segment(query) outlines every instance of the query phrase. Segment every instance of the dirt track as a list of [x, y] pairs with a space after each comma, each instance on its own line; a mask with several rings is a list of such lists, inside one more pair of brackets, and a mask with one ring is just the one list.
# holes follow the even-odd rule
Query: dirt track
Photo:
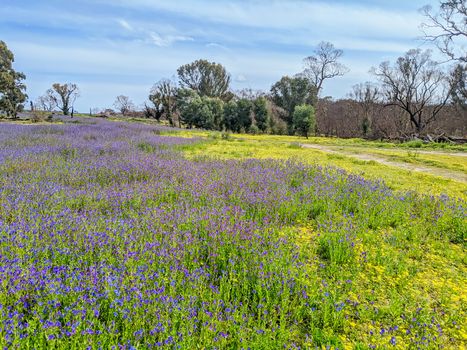
[[[316, 149], [328, 153], [336, 154], [348, 157], [352, 157], [364, 161], [374, 161], [386, 165], [396, 167], [407, 170], [421, 172], [436, 176], [442, 177], [461, 182], [467, 183], [467, 174], [463, 172], [434, 167], [416, 165], [408, 163], [392, 161], [383, 156], [376, 155], [362, 152], [363, 153], [352, 153], [334, 149], [330, 147], [316, 144], [301, 144], [301, 147], [305, 148]], [[422, 151], [416, 151], [419, 153], [439, 155], [446, 155], [463, 157], [467, 156], [465, 153], [445, 153], [437, 151], [428, 151], [424, 150]]]

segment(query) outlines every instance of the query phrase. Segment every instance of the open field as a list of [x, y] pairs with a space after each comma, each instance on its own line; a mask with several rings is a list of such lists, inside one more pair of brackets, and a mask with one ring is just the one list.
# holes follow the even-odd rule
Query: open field
[[[87, 118], [63, 119], [63, 123], [34, 125], [0, 123], [0, 346], [15, 349], [145, 349], [149, 348], [182, 349], [407, 349], [462, 349], [467, 341], [467, 296], [466, 213], [467, 185], [465, 181], [466, 159], [461, 146], [443, 150], [405, 148], [360, 141], [270, 136], [234, 135], [170, 129], [162, 126]], [[359, 153], [460, 176], [450, 178], [354, 158]], [[303, 147], [307, 144], [328, 147], [324, 149]]]
[[467, 199], [467, 178], [466, 174], [467, 162], [465, 146], [445, 146], [453, 149], [444, 151], [431, 147], [427, 147], [423, 150], [402, 145], [354, 140], [349, 140], [329, 138], [313, 138], [307, 139], [287, 136], [253, 135], [231, 135], [224, 139], [220, 133], [176, 131], [169, 130], [165, 134], [186, 137], [196, 136], [207, 139], [205, 142], [183, 147], [186, 155], [190, 157], [207, 156], [222, 159], [243, 159], [247, 158], [274, 159], [291, 159], [295, 161], [316, 165], [335, 166], [365, 177], [377, 180], [383, 180], [391, 189], [398, 190], [415, 191], [419, 193], [444, 194], [457, 198]]

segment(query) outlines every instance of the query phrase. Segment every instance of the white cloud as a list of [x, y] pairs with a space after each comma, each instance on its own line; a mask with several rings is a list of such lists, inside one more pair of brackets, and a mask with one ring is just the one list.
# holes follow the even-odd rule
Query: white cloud
[[236, 76], [235, 81], [239, 83], [244, 83], [248, 81], [247, 77], [245, 75], [241, 74], [240, 74]]
[[226, 46], [218, 43], [212, 42], [205, 45], [207, 46], [205, 47], [209, 48], [218, 49], [226, 51], [229, 51], [229, 48]]
[[117, 21], [121, 26], [123, 28], [131, 32], [135, 30], [134, 29], [127, 21], [122, 19], [118, 19]]
[[167, 47], [177, 42], [189, 41], [193, 41], [194, 39], [190, 37], [186, 36], [176, 35], [164, 35], [164, 36], [155, 32], [149, 32], [149, 35], [151, 42], [157, 46], [162, 47]]
[[372, 6], [359, 6], [354, 3], [345, 4], [339, 3], [296, 0], [281, 1], [275, 0], [270, 1], [262, 0], [243, 2], [202, 0], [198, 1], [186, 0], [169, 1], [161, 0], [121, 0], [117, 2], [126, 7], [144, 7], [156, 11], [166, 11], [197, 19], [201, 18], [207, 22], [275, 29], [301, 29], [311, 32], [315, 31], [336, 32], [346, 35], [375, 35], [397, 37], [419, 36], [420, 32], [418, 26], [422, 17], [419, 13], [385, 10]]
[[[81, 85], [82, 95], [77, 105], [80, 111], [92, 106], [110, 105], [118, 94], [127, 94], [138, 103], [146, 98], [147, 92], [154, 82], [164, 77], [171, 77], [180, 65], [202, 58], [222, 63], [231, 75], [233, 88], [248, 88], [268, 90], [272, 84], [284, 75], [292, 75], [302, 70], [302, 59], [311, 54], [315, 45], [322, 40], [333, 42], [335, 46], [345, 50], [342, 62], [352, 70], [345, 77], [331, 80], [326, 84], [324, 94], [338, 97], [346, 94], [355, 83], [371, 79], [367, 70], [385, 60], [393, 60], [409, 49], [422, 43], [411, 39], [419, 35], [417, 13], [384, 10], [371, 5], [367, 7], [332, 2], [296, 0], [247, 0], [241, 1], [179, 0], [171, 2], [160, 0], [101, 0], [100, 8], [107, 8], [101, 4], [111, 4], [108, 10], [96, 15], [86, 10], [73, 12], [68, 7], [53, 12], [50, 5], [36, 5], [29, 8], [5, 8], [5, 16], [13, 23], [17, 23], [19, 30], [5, 30], [4, 39], [16, 55], [15, 67], [27, 75], [28, 94], [34, 98], [54, 82], [71, 81]], [[33, 30], [45, 25], [48, 31]]]

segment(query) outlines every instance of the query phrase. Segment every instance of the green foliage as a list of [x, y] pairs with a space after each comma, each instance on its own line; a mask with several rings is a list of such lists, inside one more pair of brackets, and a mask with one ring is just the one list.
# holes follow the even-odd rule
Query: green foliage
[[361, 125], [362, 129], [363, 137], [366, 137], [371, 134], [371, 123], [369, 118], [367, 117], [365, 117], [362, 121]]
[[404, 146], [411, 148], [422, 148], [423, 144], [423, 141], [421, 140], [412, 140], [414, 141], [409, 141], [405, 143], [404, 142]]
[[345, 264], [352, 262], [354, 255], [354, 251], [352, 245], [352, 240], [344, 234], [340, 233], [330, 233], [328, 234], [322, 235], [318, 241], [317, 253], [320, 258], [324, 260], [338, 265]]
[[178, 89], [176, 99], [177, 106], [180, 114], [180, 120], [190, 128], [191, 128], [195, 125], [194, 121], [196, 117], [196, 112], [193, 107], [193, 101], [200, 98], [198, 94], [194, 90], [188, 89]]
[[223, 132], [221, 133], [221, 137], [223, 140], [227, 140], [228, 141], [232, 139], [231, 134], [227, 132]]
[[224, 113], [224, 125], [226, 129], [235, 132], [248, 131], [252, 123], [252, 114], [251, 116], [253, 106], [251, 101], [243, 98], [236, 101], [230, 101], [225, 104]]
[[224, 125], [227, 130], [236, 131], [237, 131], [237, 102], [233, 100], [228, 102], [224, 105], [224, 116], [223, 114], [224, 121]]
[[230, 76], [222, 65], [214, 62], [210, 62], [206, 60], [200, 59], [188, 64], [183, 65], [176, 70], [179, 78], [180, 87], [191, 89], [197, 92], [201, 96], [212, 97], [216, 97], [226, 101], [230, 100], [233, 94], [229, 92]]
[[296, 130], [302, 135], [308, 138], [309, 131], [314, 131], [316, 123], [315, 112], [313, 106], [307, 105], [305, 104], [303, 105], [296, 106], [293, 115], [293, 125]]
[[253, 124], [249, 127], [248, 132], [249, 133], [255, 135], [260, 133], [260, 131], [258, 127], [254, 124]]
[[73, 105], [76, 99], [80, 94], [79, 89], [77, 85], [72, 83], [58, 84], [60, 83], [54, 83], [51, 90], [50, 88], [47, 93], [50, 97], [60, 109], [64, 115], [69, 115], [71, 110], [73, 109]]
[[201, 97], [201, 107], [202, 117], [204, 117], [204, 121], [201, 121], [200, 127], [207, 129], [221, 130], [222, 126], [223, 110], [223, 103], [221, 99], [216, 97]]
[[31, 117], [30, 120], [34, 123], [47, 121], [50, 122], [53, 120], [52, 116], [49, 112], [43, 111], [39, 111], [37, 110], [33, 112]]
[[287, 147], [293, 149], [301, 149], [302, 147], [299, 142], [292, 142], [290, 143], [289, 143]]
[[198, 95], [194, 90], [182, 89], [179, 92], [177, 101], [180, 113], [181, 120], [191, 128], [192, 127], [201, 128], [209, 130], [221, 130], [223, 122], [223, 102], [218, 98], [213, 98], [204, 96], [202, 97]]
[[267, 102], [266, 98], [262, 97], [259, 97], [253, 101], [253, 110], [257, 128], [262, 132], [266, 132], [270, 118], [269, 111], [267, 107]]
[[148, 98], [153, 103], [156, 116], [156, 119], [159, 120], [163, 112], [170, 125], [174, 126], [173, 114], [175, 113], [175, 109], [176, 105], [175, 102], [177, 90], [174, 83], [168, 79], [163, 79], [156, 83], [153, 87]]
[[252, 124], [252, 118], [251, 114], [252, 110], [252, 103], [250, 100], [246, 99], [239, 99], [237, 102], [237, 124], [240, 130], [244, 130], [247, 131]]
[[293, 130], [293, 114], [296, 106], [304, 104], [311, 104], [313, 99], [313, 87], [309, 80], [303, 77], [292, 77], [284, 76], [271, 87], [271, 92], [272, 100], [278, 107], [282, 108], [283, 112], [281, 117], [286, 121], [290, 134]]
[[[6, 326], [0, 344], [4, 348], [108, 348], [117, 347], [202, 349], [295, 349], [363, 349], [462, 348], [464, 342], [465, 298], [465, 202], [442, 197], [419, 196], [413, 193], [395, 192], [383, 185], [337, 169], [279, 161], [238, 160], [222, 161], [208, 158], [209, 154], [203, 147], [203, 157], [190, 160], [174, 150], [186, 144], [186, 139], [155, 135], [163, 132], [110, 122], [103, 130], [116, 129], [114, 135], [103, 137], [99, 125], [31, 126], [32, 131], [6, 137], [1, 144], [6, 149], [28, 149], [38, 145], [42, 153], [20, 155], [1, 164], [0, 208], [4, 278], [0, 298], [5, 310], [0, 321]], [[215, 145], [231, 156], [237, 150], [241, 158], [249, 138], [257, 140], [267, 138], [242, 136], [243, 141], [222, 142], [228, 133], [208, 132], [210, 140], [197, 143], [201, 147]], [[264, 148], [267, 158], [284, 149], [291, 155], [302, 157], [308, 151], [284, 137], [276, 148], [270, 139], [251, 143], [252, 149]], [[196, 137], [201, 133], [183, 131]], [[55, 185], [50, 194], [48, 184]]]
[[462, 109], [467, 111], [467, 88], [466, 84], [467, 78], [467, 65], [458, 64], [452, 72], [450, 77], [451, 83], [451, 93], [453, 101]]
[[7, 117], [11, 117], [16, 118], [18, 112], [22, 111], [23, 104], [26, 100], [27, 96], [24, 92], [26, 88], [25, 84], [21, 81], [25, 79], [24, 73], [17, 72], [13, 69], [12, 64], [14, 61], [14, 55], [8, 48], [4, 41], [0, 41], [0, 112], [6, 113]]

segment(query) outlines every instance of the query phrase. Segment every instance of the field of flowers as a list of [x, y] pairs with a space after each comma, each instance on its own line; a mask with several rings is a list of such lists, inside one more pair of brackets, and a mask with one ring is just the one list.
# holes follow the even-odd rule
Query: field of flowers
[[467, 301], [466, 208], [464, 200], [390, 190], [383, 182], [365, 179], [337, 168], [309, 165], [285, 160], [185, 158], [184, 150], [204, 140], [163, 135], [164, 127], [100, 120], [74, 118], [61, 124], [41, 125], [0, 124], [0, 346], [11, 349], [311, 349], [462, 348], [467, 341]]

